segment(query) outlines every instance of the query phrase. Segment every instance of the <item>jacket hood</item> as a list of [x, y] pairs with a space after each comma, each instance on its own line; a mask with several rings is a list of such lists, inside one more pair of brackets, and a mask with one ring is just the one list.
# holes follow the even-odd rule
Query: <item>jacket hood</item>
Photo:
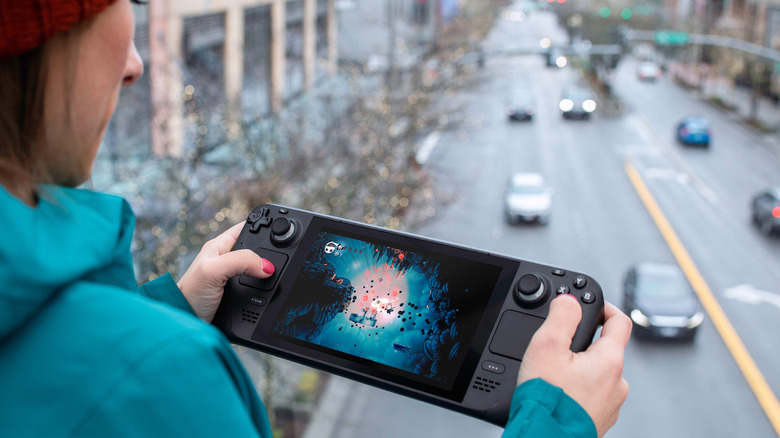
[[107, 284], [134, 290], [136, 286], [130, 251], [135, 218], [127, 202], [120, 197], [84, 190], [50, 186], [41, 186], [38, 206], [30, 207], [11, 195], [0, 186], [0, 279], [0, 343], [61, 293], [77, 283], [84, 282]]

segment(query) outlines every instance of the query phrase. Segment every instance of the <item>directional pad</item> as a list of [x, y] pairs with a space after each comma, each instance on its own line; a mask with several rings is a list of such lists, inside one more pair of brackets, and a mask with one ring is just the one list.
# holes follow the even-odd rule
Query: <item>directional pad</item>
[[259, 212], [251, 212], [247, 219], [247, 223], [249, 226], [249, 231], [252, 233], [258, 233], [261, 228], [271, 226], [272, 220], [268, 215], [270, 211], [267, 207], [262, 207]]

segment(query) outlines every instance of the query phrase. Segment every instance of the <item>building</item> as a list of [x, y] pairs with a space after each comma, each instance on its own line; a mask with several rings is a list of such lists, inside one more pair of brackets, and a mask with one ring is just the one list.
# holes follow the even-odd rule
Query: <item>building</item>
[[[196, 91], [210, 93], [210, 98], [224, 103], [231, 113], [239, 116], [245, 103], [249, 103], [256, 111], [272, 113], [279, 111], [284, 101], [312, 87], [318, 77], [335, 72], [338, 59], [338, 41], [335, 0], [224, 0], [202, 1], [178, 0], [152, 0], [146, 8], [140, 9], [138, 46], [147, 66], [152, 102], [152, 148], [156, 155], [181, 155], [184, 147], [184, 104], [196, 90], [191, 73], [196, 71], [202, 84]], [[214, 93], [215, 84], [221, 84], [220, 93]]]

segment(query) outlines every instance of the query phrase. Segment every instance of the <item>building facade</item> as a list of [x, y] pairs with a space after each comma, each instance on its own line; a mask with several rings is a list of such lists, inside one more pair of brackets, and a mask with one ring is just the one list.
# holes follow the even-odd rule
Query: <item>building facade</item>
[[[318, 77], [335, 72], [338, 60], [338, 37], [335, 0], [221, 0], [201, 1], [179, 0], [151, 0], [138, 16], [139, 29], [138, 48], [147, 65], [152, 103], [152, 149], [156, 155], [181, 155], [184, 147], [184, 105], [193, 93], [224, 104], [234, 119], [239, 119], [244, 105], [262, 113], [278, 113], [286, 100], [311, 88]], [[196, 86], [195, 73], [202, 85]]]

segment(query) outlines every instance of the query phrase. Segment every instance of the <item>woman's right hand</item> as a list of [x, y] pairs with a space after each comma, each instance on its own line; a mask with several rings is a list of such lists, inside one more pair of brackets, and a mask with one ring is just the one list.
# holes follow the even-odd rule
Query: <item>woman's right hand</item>
[[600, 337], [585, 351], [574, 354], [570, 349], [571, 342], [582, 316], [582, 311], [578, 300], [570, 295], [562, 295], [552, 301], [548, 317], [533, 337], [525, 353], [518, 376], [518, 385], [535, 378], [540, 378], [551, 384], [562, 388], [564, 392], [582, 406], [594, 422], [599, 438], [617, 422], [620, 408], [628, 396], [628, 384], [622, 376], [625, 349], [630, 337], [632, 326], [630, 319], [611, 303], [605, 303], [605, 319]]

